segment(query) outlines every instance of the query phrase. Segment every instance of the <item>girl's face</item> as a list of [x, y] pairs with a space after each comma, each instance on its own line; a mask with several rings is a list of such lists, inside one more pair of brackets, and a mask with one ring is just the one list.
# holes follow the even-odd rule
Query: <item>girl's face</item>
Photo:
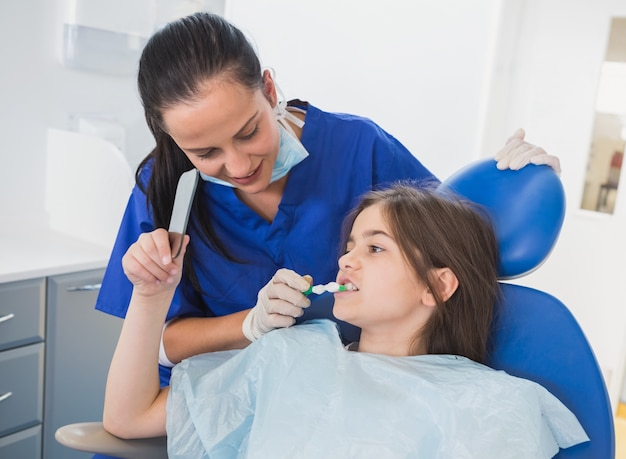
[[268, 187], [280, 144], [280, 136], [278, 126], [272, 108], [276, 93], [271, 77], [268, 72], [265, 76], [265, 94], [259, 89], [249, 89], [229, 80], [217, 78], [207, 81], [195, 100], [177, 105], [163, 112], [164, 128], [197, 169], [203, 173], [230, 183], [245, 193], [253, 194], [263, 191]]
[[339, 272], [336, 281], [341, 284], [352, 283], [358, 290], [336, 293], [333, 313], [337, 318], [363, 328], [361, 332], [389, 334], [410, 339], [431, 314], [431, 308], [423, 304], [424, 295], [428, 295], [428, 290], [406, 261], [382, 215], [381, 204], [375, 204], [362, 211], [354, 222], [346, 248], [346, 252], [339, 260]]

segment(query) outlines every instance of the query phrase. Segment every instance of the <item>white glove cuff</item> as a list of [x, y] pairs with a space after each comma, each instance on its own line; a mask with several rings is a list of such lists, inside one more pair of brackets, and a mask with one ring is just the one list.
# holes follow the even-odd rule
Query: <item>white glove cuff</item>
[[159, 364], [166, 367], [171, 368], [176, 365], [170, 361], [167, 356], [164, 347], [163, 338], [164, 332], [167, 327], [172, 321], [173, 320], [166, 321], [164, 325], [162, 330], [160, 343], [159, 348]]
[[242, 324], [242, 331], [244, 335], [248, 340], [252, 342], [259, 338], [263, 334], [255, 333], [254, 329], [256, 328], [254, 325], [254, 315], [255, 311], [253, 307], [246, 316]]

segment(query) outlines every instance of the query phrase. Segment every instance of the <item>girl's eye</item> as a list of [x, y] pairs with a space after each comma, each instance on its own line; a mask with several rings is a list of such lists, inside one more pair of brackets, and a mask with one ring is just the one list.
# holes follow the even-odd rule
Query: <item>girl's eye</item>
[[379, 253], [383, 251], [383, 250], [381, 247], [373, 245], [370, 245], [369, 248], [370, 253]]
[[258, 132], [258, 126], [255, 126], [253, 130], [248, 134], [241, 136], [240, 139], [244, 141], [252, 139]]

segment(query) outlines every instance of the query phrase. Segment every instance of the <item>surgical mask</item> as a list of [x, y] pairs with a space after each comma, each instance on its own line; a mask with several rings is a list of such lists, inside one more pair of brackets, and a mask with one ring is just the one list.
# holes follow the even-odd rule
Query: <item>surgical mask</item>
[[272, 183], [282, 178], [296, 165], [306, 158], [309, 154], [297, 137], [287, 132], [287, 128], [282, 124], [279, 124], [280, 134], [280, 145], [277, 157], [273, 167], [270, 183]]
[[[282, 178], [296, 165], [306, 158], [309, 154], [297, 137], [295, 133], [286, 121], [287, 119], [300, 127], [304, 126], [304, 122], [286, 110], [286, 103], [283, 98], [276, 106], [274, 110], [279, 127], [280, 135], [280, 145], [276, 160], [273, 167], [270, 184]], [[236, 186], [230, 183], [220, 179], [200, 173], [201, 178], [206, 181], [225, 186], [236, 188]], [[282, 96], [279, 89], [278, 93]]]

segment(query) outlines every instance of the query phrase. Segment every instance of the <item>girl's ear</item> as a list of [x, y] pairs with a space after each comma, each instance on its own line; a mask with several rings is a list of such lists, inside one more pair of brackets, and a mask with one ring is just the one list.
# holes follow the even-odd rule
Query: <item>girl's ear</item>
[[[433, 269], [431, 277], [432, 284], [438, 291], [439, 296], [442, 301], [447, 301], [454, 293], [457, 289], [459, 284], [457, 276], [454, 273], [449, 267]], [[423, 304], [433, 307], [437, 305], [435, 297], [430, 289], [426, 289], [423, 294], [422, 301]]]
[[277, 93], [275, 84], [273, 80], [272, 73], [269, 69], [263, 71], [262, 80], [263, 78], [263, 91], [266, 98], [270, 103], [271, 107], [275, 107], [277, 103]]

